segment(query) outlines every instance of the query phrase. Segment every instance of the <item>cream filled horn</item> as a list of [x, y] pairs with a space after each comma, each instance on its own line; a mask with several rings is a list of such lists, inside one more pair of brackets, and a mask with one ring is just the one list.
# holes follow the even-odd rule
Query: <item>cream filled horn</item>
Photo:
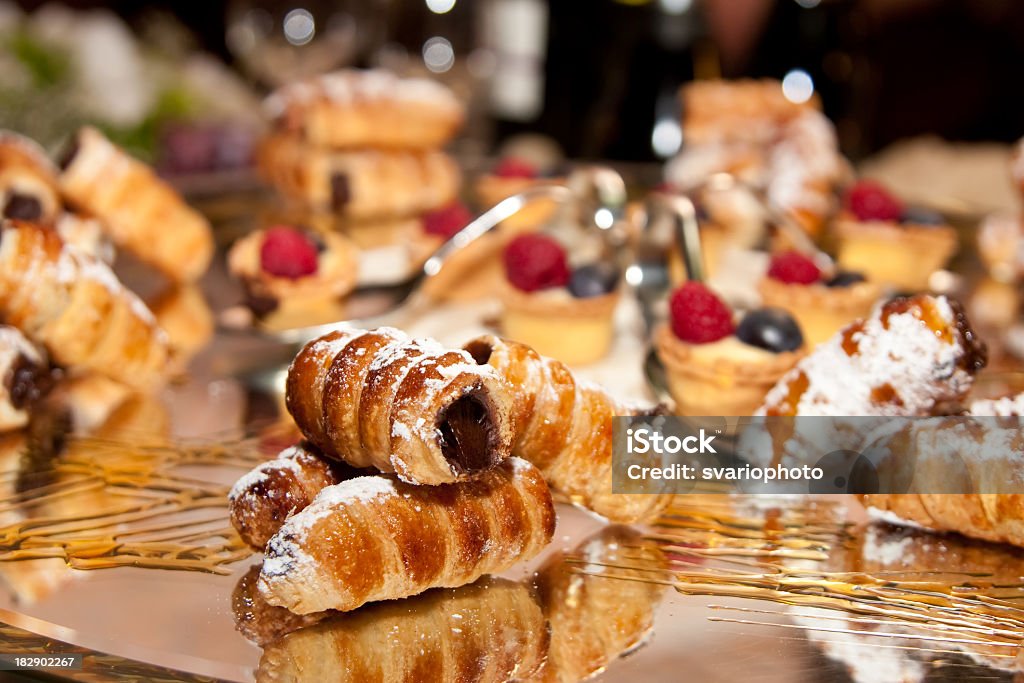
[[668, 506], [673, 496], [664, 494], [612, 494], [612, 417], [617, 416], [642, 415], [652, 412], [618, 402], [600, 387], [576, 381], [568, 368], [559, 361], [541, 356], [525, 345], [491, 336], [483, 336], [466, 344], [466, 349], [479, 364], [492, 366], [506, 380], [513, 394], [514, 454], [530, 461], [540, 469], [552, 488], [568, 496], [570, 500], [612, 521], [624, 523], [633, 523], [653, 520]]
[[169, 353], [167, 338], [144, 303], [133, 293], [123, 286], [107, 265], [90, 255], [64, 244], [54, 231], [26, 222], [8, 221], [0, 224], [0, 317], [21, 330], [32, 340], [45, 345], [52, 359], [72, 370], [90, 370], [119, 381], [137, 390], [150, 390], [162, 381]]
[[331, 609], [350, 611], [368, 602], [406, 597], [436, 587], [458, 587], [472, 582], [484, 574], [501, 572], [517, 562], [536, 556], [551, 540], [556, 520], [550, 493], [539, 471], [524, 460], [512, 458], [466, 482], [428, 487], [410, 485], [388, 476], [359, 477], [325, 488], [307, 508], [289, 518], [267, 545], [258, 589], [268, 603], [302, 614]]
[[275, 459], [262, 463], [238, 480], [229, 493], [230, 520], [242, 540], [253, 547], [261, 550], [289, 516], [307, 507], [321, 490], [329, 486], [365, 473], [352, 468], [344, 463], [323, 458], [310, 444], [300, 444], [283, 450]]
[[512, 398], [504, 379], [492, 368], [478, 365], [465, 350], [448, 350], [432, 340], [414, 339], [395, 329], [383, 328], [373, 331], [346, 329], [334, 331], [304, 346], [289, 368], [286, 390], [286, 406], [305, 437], [329, 456], [342, 459], [357, 468], [372, 467], [386, 473], [394, 472], [405, 482], [432, 485], [462, 480], [505, 459], [510, 454], [512, 437], [510, 415]]
[[255, 678], [261, 683], [303, 681], [336, 682], [391, 681], [396, 682], [433, 681], [439, 683], [497, 683], [527, 679], [541, 666], [547, 653], [548, 635], [544, 615], [527, 586], [502, 579], [486, 579], [454, 590], [440, 589], [406, 600], [369, 606], [354, 613], [339, 615], [289, 634], [265, 647]]

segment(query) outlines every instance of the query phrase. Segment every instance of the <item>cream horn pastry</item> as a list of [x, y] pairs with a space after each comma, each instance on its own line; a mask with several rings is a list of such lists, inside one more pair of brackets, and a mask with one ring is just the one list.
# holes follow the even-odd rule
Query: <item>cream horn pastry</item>
[[10, 131], [0, 131], [0, 214], [3, 218], [25, 220], [51, 225], [55, 222], [62, 209], [57, 183], [56, 170], [43, 149], [33, 141]]
[[188, 206], [175, 190], [156, 175], [150, 167], [128, 155], [92, 127], [81, 129], [61, 161], [59, 184], [62, 195], [71, 204], [99, 218], [115, 243], [178, 282], [196, 281], [206, 270], [212, 257], [214, 245], [211, 229], [205, 218]]
[[16, 328], [0, 324], [0, 432], [18, 429], [27, 425], [29, 418], [29, 411], [34, 403], [44, 396], [53, 386], [54, 378], [42, 353]]
[[630, 523], [654, 520], [668, 505], [673, 496], [664, 494], [612, 494], [612, 418], [616, 416], [645, 415], [652, 411], [617, 401], [600, 387], [576, 381], [568, 367], [559, 361], [541, 356], [525, 345], [491, 336], [484, 336], [467, 343], [466, 348], [478, 364], [492, 366], [506, 381], [513, 393], [515, 436], [513, 453], [531, 462], [540, 469], [553, 489], [568, 496], [571, 501], [612, 521]]
[[92, 256], [64, 244], [54, 231], [30, 223], [10, 221], [0, 225], [0, 316], [21, 330], [32, 340], [45, 346], [54, 362], [73, 370], [95, 371], [139, 390], [149, 390], [161, 381], [168, 357], [168, 341], [149, 310], [136, 295], [123, 286], [107, 265]]
[[464, 479], [503, 460], [510, 453], [512, 437], [510, 418], [512, 398], [504, 380], [493, 368], [478, 365], [465, 350], [448, 350], [432, 340], [412, 338], [393, 328], [373, 330], [339, 329], [304, 346], [287, 372], [286, 407], [307, 439], [327, 455], [342, 459], [357, 468], [373, 467], [411, 483], [432, 485]]
[[262, 565], [258, 563], [251, 566], [236, 585], [232, 595], [232, 611], [236, 629], [247, 639], [263, 647], [294, 631], [316, 624], [336, 613], [328, 611], [303, 615], [295, 614], [282, 607], [269, 605], [259, 592], [257, 585]]
[[549, 638], [543, 613], [527, 586], [502, 579], [486, 579], [458, 589], [439, 589], [411, 599], [366, 607], [354, 613], [336, 615], [313, 626], [295, 631], [265, 647], [255, 678], [261, 683], [296, 681], [360, 682], [371, 681], [458, 683], [496, 683], [529, 679], [545, 660]]
[[501, 572], [520, 561], [535, 557], [551, 540], [556, 519], [550, 493], [539, 471], [524, 460], [513, 457], [467, 481], [437, 486], [414, 486], [388, 476], [359, 477], [324, 489], [306, 509], [290, 517], [267, 545], [258, 588], [268, 603], [302, 614], [331, 609], [350, 611], [368, 602], [406, 597], [437, 587], [455, 587], [469, 584], [485, 574]]
[[289, 516], [306, 508], [324, 488], [365, 473], [354, 469], [342, 462], [325, 458], [313, 446], [304, 443], [284, 449], [275, 459], [262, 463], [238, 480], [229, 493], [230, 520], [242, 540], [254, 548], [261, 550]]

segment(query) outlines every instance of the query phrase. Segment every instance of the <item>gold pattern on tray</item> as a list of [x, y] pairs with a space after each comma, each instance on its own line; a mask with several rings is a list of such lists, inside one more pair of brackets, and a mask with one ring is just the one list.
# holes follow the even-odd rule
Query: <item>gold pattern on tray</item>
[[[852, 529], [843, 506], [829, 500], [696, 495], [681, 496], [648, 536], [660, 545], [669, 566], [648, 562], [639, 556], [627, 557], [601, 570], [604, 577], [669, 585], [684, 595], [767, 602], [779, 606], [760, 608], [730, 600], [728, 604], [708, 604], [710, 622], [804, 631], [830, 655], [842, 659], [843, 648], [852, 645], [885, 649], [951, 664], [949, 655], [966, 656], [976, 663], [997, 669], [1019, 670], [1024, 663], [1024, 550], [961, 538], [881, 525]], [[592, 565], [580, 572], [593, 573]]]
[[[69, 437], [59, 455], [40, 457], [30, 439], [17, 439], [8, 445], [21, 466], [0, 472], [0, 562], [60, 558], [75, 569], [94, 569], [124, 566], [197, 571], [226, 574], [231, 572], [226, 566], [252, 554], [227, 521], [227, 494], [235, 478], [262, 460], [256, 439], [241, 439], [213, 444], [174, 444], [160, 440], [147, 441], [121, 435], [117, 438]], [[203, 474], [218, 468], [239, 469], [229, 482], [213, 483]]]

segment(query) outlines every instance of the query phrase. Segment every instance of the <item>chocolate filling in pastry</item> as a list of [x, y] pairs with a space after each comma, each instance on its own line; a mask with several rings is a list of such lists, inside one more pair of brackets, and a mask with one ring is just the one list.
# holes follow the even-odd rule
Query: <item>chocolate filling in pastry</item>
[[493, 351], [492, 345], [482, 340], [474, 340], [465, 346], [465, 349], [477, 364], [482, 366], [488, 364]]
[[466, 393], [444, 409], [438, 417], [436, 424], [441, 436], [441, 452], [456, 473], [463, 473], [479, 471], [497, 464], [493, 454], [498, 452], [499, 435], [492, 416], [492, 409], [487, 398], [481, 391]]
[[20, 410], [35, 403], [49, 392], [54, 383], [53, 378], [49, 371], [23, 354], [19, 355], [12, 365], [5, 380], [11, 403], [14, 408]]
[[331, 206], [336, 211], [342, 210], [349, 202], [351, 198], [351, 190], [349, 180], [347, 175], [343, 173], [335, 173], [330, 176], [331, 198]]
[[11, 191], [3, 208], [2, 215], [6, 218], [30, 221], [36, 221], [42, 217], [42, 204], [36, 197]]

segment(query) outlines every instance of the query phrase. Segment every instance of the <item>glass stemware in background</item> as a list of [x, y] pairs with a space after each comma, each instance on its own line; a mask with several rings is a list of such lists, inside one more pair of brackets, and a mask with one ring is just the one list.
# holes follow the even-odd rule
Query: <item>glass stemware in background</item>
[[379, 47], [383, 34], [387, 0], [294, 0], [287, 2], [248, 0], [231, 0], [227, 10], [227, 45], [249, 76], [271, 88], [305, 77], [364, 62], [367, 56]]

